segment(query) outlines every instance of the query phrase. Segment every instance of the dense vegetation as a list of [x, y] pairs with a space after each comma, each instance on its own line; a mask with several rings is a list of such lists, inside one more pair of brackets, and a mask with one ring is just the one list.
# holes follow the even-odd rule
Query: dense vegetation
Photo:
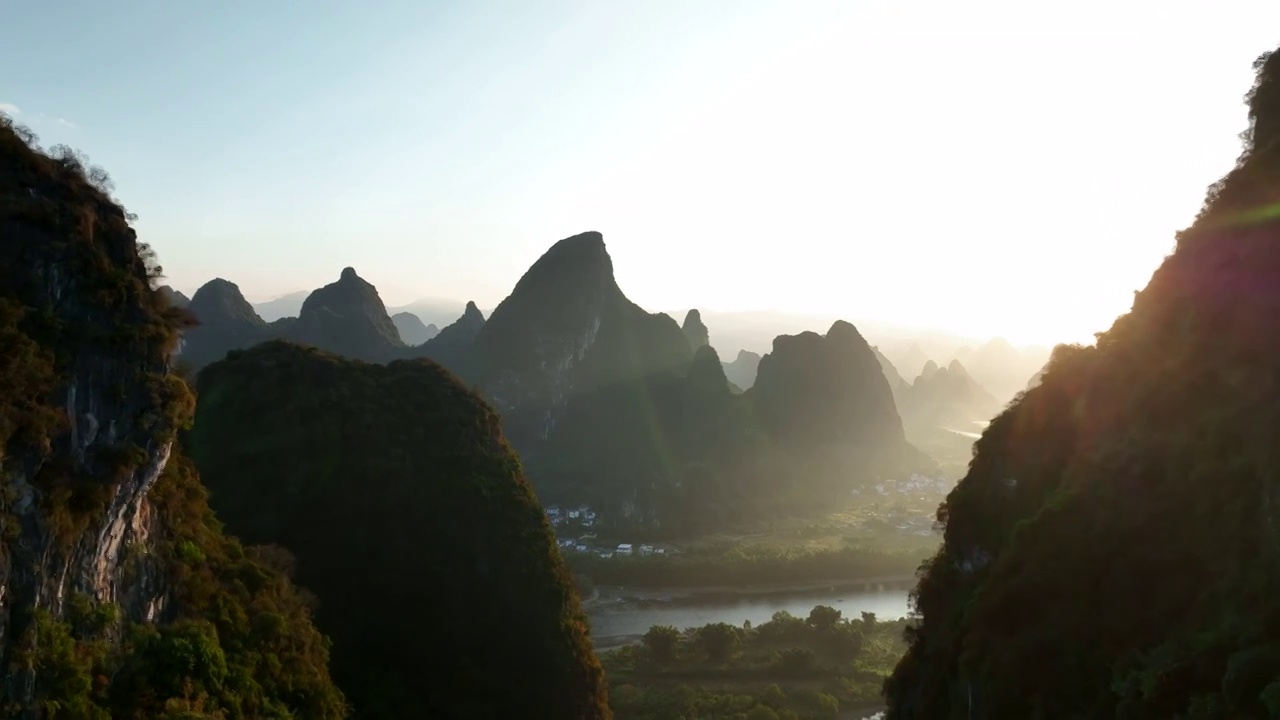
[[[311, 623], [309, 605], [266, 550], [247, 549], [224, 535], [207, 506], [200, 483], [176, 448], [150, 493], [141, 480], [191, 416], [193, 396], [183, 382], [168, 374], [167, 359], [188, 319], [151, 286], [160, 271], [148, 246], [137, 242], [128, 214], [109, 196], [110, 182], [105, 173], [65, 146], [41, 153], [32, 134], [4, 119], [0, 123], [0, 431], [3, 610], [3, 715], [73, 719], [140, 718], [342, 718], [347, 709], [327, 673], [328, 644]], [[118, 566], [106, 551], [96, 557], [111, 580], [84, 574], [85, 553], [94, 548], [112, 499], [140, 490], [137, 507], [112, 509], [145, 530], [127, 535]], [[56, 579], [59, 596], [40, 585]], [[88, 402], [97, 417], [80, 414]]]
[[296, 553], [299, 580], [319, 596], [318, 623], [334, 640], [334, 674], [354, 705], [357, 718], [434, 717], [478, 718], [524, 717], [535, 708], [540, 717], [582, 719], [607, 717], [601, 669], [588, 643], [585, 617], [544, 515], [503, 437], [497, 414], [438, 364], [423, 360], [376, 365], [347, 360], [320, 351], [277, 341], [234, 353], [201, 371], [197, 417], [190, 438], [192, 454], [210, 488], [217, 511], [233, 530], [252, 541], [280, 543]]
[[1266, 54], [1257, 62], [1258, 82], [1248, 96], [1251, 125], [1238, 166], [1210, 190], [1202, 211], [1125, 315], [1090, 348], [1059, 348], [1041, 380], [993, 422], [978, 444], [968, 473], [938, 513], [945, 526], [945, 545], [924, 570], [914, 600], [924, 619], [910, 631], [911, 648], [886, 687], [892, 718], [1118, 717], [1131, 719], [1280, 717], [1280, 530], [1274, 521], [1280, 506], [1276, 437], [1280, 430], [1280, 356], [1276, 322], [1280, 315], [1280, 195], [1280, 54]]
[[346, 703], [328, 676], [329, 642], [311, 624], [312, 601], [289, 584], [290, 555], [279, 547], [246, 548], [224, 534], [208, 507], [206, 493], [188, 460], [177, 455], [148, 497], [161, 539], [148, 549], [136, 548], [126, 567], [126, 578], [141, 572], [145, 562], [157, 564], [170, 580], [174, 610], [162, 625], [122, 619], [116, 606], [96, 603], [83, 594], [72, 597], [61, 620], [39, 609], [28, 631], [31, 649], [20, 654], [16, 662], [36, 668], [37, 706], [50, 718], [113, 720], [273, 718], [303, 720], [347, 717]]
[[878, 621], [873, 614], [865, 613], [859, 618], [843, 618], [839, 610], [817, 605], [805, 619], [778, 611], [769, 622], [753, 627], [717, 623], [681, 631], [669, 626], [654, 626], [639, 644], [604, 653], [603, 660], [611, 682], [610, 702], [618, 720], [665, 720], [679, 717], [688, 720], [834, 720], [844, 712], [860, 710], [870, 713], [880, 706], [880, 689], [885, 677], [906, 647], [901, 635], [907, 621]]

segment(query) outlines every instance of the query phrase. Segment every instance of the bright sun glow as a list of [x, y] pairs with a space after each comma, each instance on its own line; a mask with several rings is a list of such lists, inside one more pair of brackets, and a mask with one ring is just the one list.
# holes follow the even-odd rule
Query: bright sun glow
[[[1204, 190], [1235, 161], [1253, 58], [1274, 45], [1280, 3], [1252, 0], [1213, 3], [1090, 0], [1064, 5], [997, 0], [681, 3], [512, 3], [502, 14], [475, 4], [389, 3], [377, 14], [355, 5], [263, 14], [260, 26], [191, 5], [183, 22], [125, 8], [86, 6], [85, 28], [107, 23], [148, 52], [121, 57], [134, 68], [81, 63], [85, 88], [67, 88], [36, 73], [6, 81], [2, 98], [46, 139], [80, 147], [115, 174], [120, 197], [141, 216], [139, 231], [158, 248], [172, 284], [188, 293], [215, 275], [232, 279], [250, 296], [274, 296], [331, 282], [343, 266], [355, 266], [391, 306], [423, 297], [447, 297], [493, 307], [553, 241], [589, 229], [603, 231], [623, 290], [647, 309], [763, 310], [840, 316], [1029, 342], [1087, 341], [1126, 309], [1199, 206]], [[97, 89], [130, 72], [156, 81], [131, 85], [122, 98], [104, 97]], [[20, 27], [0, 37], [20, 54]], [[59, 57], [92, 43], [68, 37]], [[172, 182], [176, 157], [190, 183]]]

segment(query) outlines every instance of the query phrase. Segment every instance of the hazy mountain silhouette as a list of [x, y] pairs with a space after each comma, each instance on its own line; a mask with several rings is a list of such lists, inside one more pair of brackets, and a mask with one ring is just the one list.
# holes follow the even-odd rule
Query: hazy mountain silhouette
[[755, 382], [761, 355], [741, 349], [733, 362], [723, 364], [724, 373], [730, 382], [741, 390], [749, 389]]
[[285, 336], [289, 340], [317, 347], [350, 358], [374, 362], [384, 362], [396, 357], [404, 345], [374, 286], [358, 276], [353, 268], [348, 267], [343, 270], [338, 280], [312, 292], [303, 304], [297, 322], [288, 327]]
[[256, 313], [264, 320], [269, 323], [288, 317], [298, 317], [301, 311], [302, 306], [311, 292], [306, 290], [289, 293], [271, 300], [253, 304]]
[[259, 317], [234, 283], [217, 277], [200, 287], [189, 302], [188, 309], [198, 322], [197, 326], [184, 332], [180, 357], [182, 361], [197, 369], [222, 358], [230, 350], [248, 348], [272, 337], [273, 333], [268, 324]]
[[412, 313], [406, 312], [400, 312], [390, 317], [395, 325], [402, 341], [407, 345], [420, 345], [434, 337], [439, 333], [439, 329], [434, 325], [424, 325], [420, 318]]
[[692, 350], [695, 351], [699, 348], [710, 344], [709, 341], [709, 333], [708, 329], [701, 319], [700, 312], [696, 309], [690, 309], [686, 315], [681, 328], [689, 342]]

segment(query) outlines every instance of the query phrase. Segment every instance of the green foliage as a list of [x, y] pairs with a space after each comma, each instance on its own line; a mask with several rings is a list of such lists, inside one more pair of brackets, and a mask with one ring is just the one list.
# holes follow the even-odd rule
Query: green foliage
[[[906, 621], [874, 622], [868, 627], [860, 620], [841, 620], [821, 630], [782, 611], [770, 621], [749, 630], [718, 624], [687, 630], [674, 658], [657, 656], [647, 642], [614, 650], [602, 655], [611, 684], [610, 703], [618, 720], [654, 720], [681, 717], [691, 720], [739, 720], [756, 717], [814, 720], [869, 715], [880, 709], [879, 692], [884, 679], [906, 647], [902, 637]], [[732, 638], [728, 654], [712, 660], [698, 639], [703, 637]], [[862, 638], [866, 640], [853, 654], [842, 654], [830, 640], [850, 632]], [[670, 628], [653, 627], [647, 636], [666, 636]]]
[[808, 624], [819, 630], [829, 630], [841, 621], [842, 617], [842, 611], [827, 606], [820, 605], [814, 607], [807, 619]]
[[[39, 704], [52, 717], [145, 720], [160, 717], [215, 717], [227, 720], [258, 718], [337, 720], [346, 716], [345, 702], [327, 676], [328, 642], [311, 626], [309, 606], [283, 575], [225, 536], [205, 503], [205, 494], [186, 459], [176, 455], [150, 496], [164, 537], [150, 561], [158, 562], [171, 579], [177, 613], [174, 621], [160, 626], [128, 622], [121, 633], [118, 607], [96, 603], [85, 595], [71, 595], [61, 622], [45, 611], [37, 611], [31, 641]], [[198, 564], [191, 561], [192, 552], [200, 556]]]
[[522, 716], [531, 706], [546, 710], [548, 717], [599, 718], [607, 715], [602, 672], [587, 639], [586, 619], [545, 517], [523, 477], [519, 461], [503, 440], [500, 421], [494, 411], [441, 367], [426, 360], [370, 365], [278, 341], [232, 353], [201, 371], [197, 415], [189, 444], [219, 515], [233, 531], [251, 541], [278, 543], [296, 553], [298, 579], [319, 596], [318, 624], [334, 638], [334, 675], [351, 699], [359, 718]]
[[1274, 324], [1280, 301], [1280, 230], [1275, 203], [1280, 164], [1280, 54], [1259, 59], [1244, 153], [1237, 167], [1209, 191], [1204, 210], [1123, 317], [1090, 348], [1058, 348], [1040, 383], [991, 423], [979, 442], [968, 472], [938, 512], [946, 526], [944, 547], [925, 567], [914, 598], [922, 622], [910, 632], [911, 647], [885, 688], [892, 718], [1025, 717], [1210, 718], [1277, 718], [1275, 679], [1279, 670], [1280, 533], [1272, 519], [1280, 505], [1280, 462], [1274, 448], [1280, 421], [1273, 395], [1280, 379]]
[[671, 626], [653, 626], [644, 636], [642, 642], [656, 660], [660, 662], [668, 662], [675, 659], [681, 642], [681, 634], [677, 629]]
[[721, 662], [726, 661], [742, 640], [737, 628], [722, 622], [708, 625], [698, 630], [694, 639], [695, 645], [702, 652], [712, 661]]
[[[62, 145], [45, 154], [34, 146], [34, 136], [0, 116], [0, 225], [6, 241], [0, 244], [0, 458], [18, 455], [16, 464], [42, 469], [34, 478], [55, 537], [65, 544], [80, 534], [88, 518], [100, 513], [116, 482], [134, 470], [147, 455], [142, 450], [168, 441], [189, 417], [194, 402], [186, 385], [166, 379], [167, 355], [190, 318], [170, 307], [150, 286], [155, 274], [154, 255], [127, 224], [130, 217], [109, 195], [109, 178], [80, 154]], [[105, 367], [124, 362], [116, 376], [117, 391], [112, 406], [97, 411], [113, 413], [113, 443], [99, 442], [87, 464], [55, 455], [71, 433], [65, 408], [70, 385], [94, 377], [94, 366]], [[79, 387], [80, 394], [93, 393], [93, 387]]]

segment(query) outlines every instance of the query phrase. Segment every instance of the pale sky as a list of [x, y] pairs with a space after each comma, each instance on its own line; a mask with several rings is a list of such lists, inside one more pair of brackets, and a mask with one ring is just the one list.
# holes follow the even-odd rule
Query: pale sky
[[1235, 162], [1254, 57], [1280, 43], [1280, 2], [1239, 0], [983, 1], [830, 0], [335, 1], [0, 0], [0, 107], [37, 131], [45, 144], [73, 144], [110, 171], [143, 239], [157, 247], [171, 284], [189, 293], [215, 275], [237, 282], [252, 300], [317, 287], [351, 264], [394, 306], [423, 296], [471, 299], [491, 308], [554, 240], [589, 229], [603, 231], [623, 291], [650, 310], [681, 307], [835, 314], [1041, 343], [1087, 339], [1123, 311], [1199, 207], [1203, 191]]

